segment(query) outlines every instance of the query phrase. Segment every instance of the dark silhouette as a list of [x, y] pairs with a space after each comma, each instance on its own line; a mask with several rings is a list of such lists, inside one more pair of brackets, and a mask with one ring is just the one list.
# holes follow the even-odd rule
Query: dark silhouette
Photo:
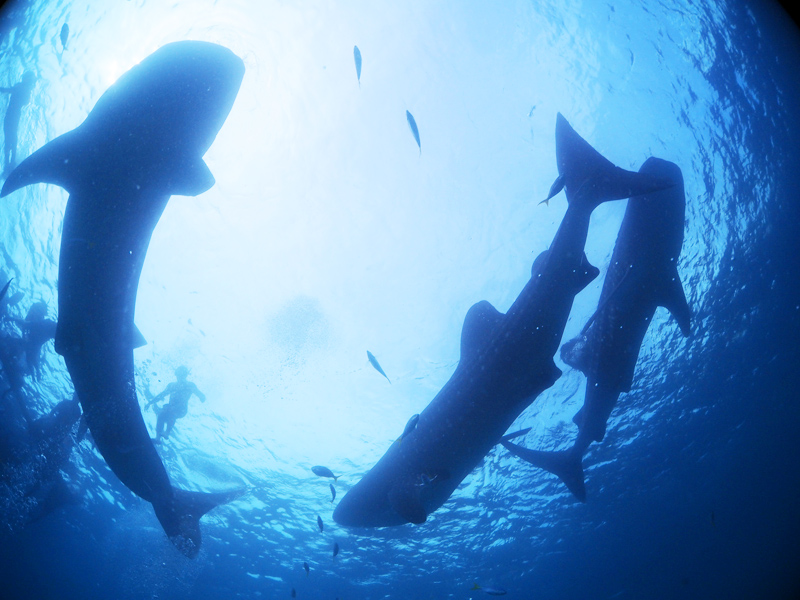
[[37, 302], [32, 305], [25, 319], [10, 319], [22, 329], [22, 336], [6, 335], [0, 337], [0, 365], [8, 386], [3, 393], [4, 400], [11, 396], [18, 405], [18, 409], [30, 425], [31, 417], [23, 391], [26, 375], [37, 375], [40, 369], [41, 349], [46, 342], [55, 337], [56, 325], [54, 321], [46, 319], [47, 307], [44, 302]]
[[176, 382], [169, 383], [165, 390], [153, 397], [148, 403], [146, 408], [156, 405], [163, 398], [168, 395], [170, 402], [158, 410], [157, 431], [155, 440], [168, 439], [177, 419], [185, 417], [188, 411], [188, 403], [192, 395], [197, 396], [204, 403], [207, 397], [198, 389], [196, 385], [187, 379], [189, 372], [188, 367], [180, 366], [175, 371]]
[[675, 184], [668, 189], [634, 197], [629, 200], [604, 283], [597, 310], [577, 337], [563, 345], [561, 353], [563, 361], [587, 375], [587, 385], [583, 406], [573, 419], [580, 429], [573, 447], [567, 451], [547, 452], [527, 449], [505, 440], [501, 442], [509, 451], [523, 459], [558, 476], [578, 499], [585, 501], [585, 490], [582, 457], [591, 443], [603, 441], [606, 430], [606, 423], [621, 393], [630, 391], [641, 344], [658, 306], [666, 307], [675, 317], [683, 334], [689, 336], [691, 315], [677, 270], [684, 234], [685, 196], [682, 173], [677, 164], [650, 157], [641, 168], [639, 172], [671, 180]]
[[58, 184], [70, 192], [64, 218], [58, 277], [58, 324], [54, 349], [63, 356], [95, 444], [111, 469], [131, 491], [151, 503], [165, 532], [178, 549], [190, 558], [197, 555], [201, 542], [199, 518], [214, 507], [239, 495], [241, 491], [211, 494], [174, 489], [147, 430], [136, 393], [132, 349], [141, 340], [133, 322], [138, 283], [151, 235], [172, 193], [193, 197], [211, 188], [215, 179], [202, 159], [231, 110], [244, 74], [244, 62], [227, 49], [207, 42], [186, 41], [167, 44], [127, 72], [101, 96], [83, 124], [57, 138], [26, 159], [9, 176], [0, 195], [4, 196], [26, 185], [41, 182]]
[[4, 173], [8, 174], [16, 164], [16, 155], [18, 139], [18, 131], [22, 108], [30, 102], [30, 96], [36, 81], [35, 75], [29, 71], [25, 71], [22, 76], [21, 82], [9, 88], [0, 88], [0, 92], [9, 93], [10, 97], [4, 121]]
[[597, 276], [598, 270], [588, 263], [583, 252], [592, 212], [600, 203], [669, 187], [672, 183], [646, 174], [629, 172], [614, 166], [579, 136], [559, 113], [556, 126], [556, 155], [561, 187], [566, 187], [568, 207], [550, 248], [539, 255], [533, 265], [531, 278], [506, 314], [502, 314], [486, 301], [477, 303], [467, 313], [462, 331], [460, 361], [450, 380], [420, 414], [415, 429], [402, 443], [393, 444], [376, 465], [342, 498], [333, 515], [338, 524], [355, 527], [379, 527], [422, 522], [445, 501], [495, 444], [515, 419], [541, 392], [553, 385], [561, 373], [552, 360], [559, 345], [575, 295]]

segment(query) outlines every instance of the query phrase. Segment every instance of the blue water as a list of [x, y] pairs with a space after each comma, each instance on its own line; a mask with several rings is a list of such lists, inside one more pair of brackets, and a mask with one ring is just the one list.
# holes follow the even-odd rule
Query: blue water
[[[18, 159], [81, 123], [101, 94], [124, 72], [166, 42], [196, 38], [226, 45], [244, 60], [247, 72], [235, 106], [205, 158], [218, 183], [199, 198], [173, 197], [156, 229], [139, 286], [136, 321], [149, 344], [135, 352], [139, 393], [162, 391], [182, 363], [209, 400], [195, 400], [160, 453], [175, 485], [212, 491], [246, 484], [249, 494], [203, 518], [203, 548], [195, 560], [186, 559], [168, 542], [149, 504], [135, 497], [114, 477], [88, 439], [77, 444], [62, 471], [77, 501], [23, 527], [26, 506], [4, 504], [0, 557], [0, 598], [291, 598], [389, 599], [480, 598], [472, 584], [505, 588], [509, 598], [551, 599], [794, 598], [800, 595], [800, 407], [797, 400], [800, 331], [798, 161], [800, 47], [796, 26], [770, 2], [677, 1], [446, 3], [193, 1], [7, 2], [0, 18], [0, 87], [12, 86], [30, 69], [38, 79], [20, 120]], [[483, 298], [506, 311], [528, 278], [532, 259], [550, 243], [566, 207], [563, 196], [539, 206], [556, 175], [553, 131], [558, 110], [594, 146], [623, 168], [636, 169], [651, 154], [676, 162], [682, 168], [687, 192], [686, 231], [679, 269], [694, 316], [694, 335], [684, 340], [670, 315], [660, 308], [643, 344], [632, 390], [620, 398], [604, 440], [586, 454], [588, 503], [578, 504], [555, 478], [494, 449], [427, 524], [371, 531], [345, 529], [333, 523], [328, 481], [313, 476], [309, 467], [322, 463], [339, 474], [337, 501], [355, 484], [450, 377], [457, 363], [461, 323], [469, 306]], [[22, 319], [35, 301], [45, 301], [56, 319], [58, 254], [66, 191], [39, 184], [14, 193], [0, 202], [0, 268], [22, 298], [7, 314]], [[584, 377], [559, 362], [565, 375], [522, 414], [513, 427], [532, 427], [524, 445], [542, 449], [567, 448], [577, 432], [571, 420], [583, 397]], [[36, 417], [72, 393], [68, 373], [49, 341], [40, 373], [25, 378], [25, 399]], [[626, 202], [615, 202], [594, 211], [586, 253], [605, 273]], [[602, 285], [602, 276], [577, 297], [564, 340], [572, 338], [593, 313]], [[366, 349], [378, 357], [391, 385], [367, 362]], [[363, 55], [360, 88], [352, 55], [355, 44]], [[407, 125], [406, 110], [417, 122], [422, 152]], [[71, 30], [65, 50], [58, 36], [64, 22]], [[1, 335], [20, 333], [7, 319]], [[154, 433], [156, 415], [145, 410], [145, 419]]]

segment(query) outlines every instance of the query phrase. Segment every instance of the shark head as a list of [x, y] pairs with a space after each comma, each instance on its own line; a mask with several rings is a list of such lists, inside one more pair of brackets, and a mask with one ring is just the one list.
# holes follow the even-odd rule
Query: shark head
[[54, 183], [70, 191], [87, 180], [95, 181], [104, 177], [110, 180], [128, 182], [142, 187], [153, 186], [168, 194], [197, 195], [213, 186], [214, 179], [202, 159], [229, 114], [244, 75], [244, 62], [228, 49], [212, 43], [196, 41], [180, 41], [163, 46], [127, 72], [103, 94], [85, 120], [78, 128], [55, 139], [22, 162], [9, 177], [0, 195], [4, 196], [16, 189], [37, 182]]

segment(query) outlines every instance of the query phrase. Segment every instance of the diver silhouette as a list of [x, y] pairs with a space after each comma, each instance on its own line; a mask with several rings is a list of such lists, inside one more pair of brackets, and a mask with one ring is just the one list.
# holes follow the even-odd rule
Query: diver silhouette
[[11, 94], [4, 121], [4, 174], [8, 174], [15, 167], [19, 123], [22, 109], [30, 100], [30, 96], [36, 80], [35, 75], [29, 71], [25, 71], [22, 76], [21, 82], [9, 88], [0, 88], [0, 92]]
[[47, 305], [40, 301], [33, 304], [24, 319], [10, 319], [19, 326], [22, 331], [22, 336], [8, 335], [0, 338], [0, 363], [8, 387], [3, 393], [4, 398], [9, 394], [13, 394], [20, 405], [20, 410], [30, 424], [31, 418], [24, 399], [20, 393], [24, 386], [24, 376], [29, 375], [39, 375], [42, 346], [49, 340], [54, 339], [56, 331], [56, 322], [46, 318], [47, 312]]
[[166, 388], [149, 401], [146, 408], [158, 403], [164, 396], [169, 395], [169, 402], [158, 410], [157, 431], [155, 441], [160, 441], [161, 438], [168, 438], [178, 418], [185, 417], [188, 411], [188, 403], [192, 395], [196, 395], [201, 402], [205, 402], [206, 397], [193, 382], [188, 381], [189, 368], [180, 365], [175, 371], [176, 381], [168, 384]]

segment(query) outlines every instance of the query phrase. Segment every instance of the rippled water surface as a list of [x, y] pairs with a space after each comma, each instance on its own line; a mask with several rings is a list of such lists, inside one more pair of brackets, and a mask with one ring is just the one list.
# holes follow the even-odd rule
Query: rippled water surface
[[[472, 585], [503, 587], [510, 599], [793, 598], [800, 588], [797, 366], [800, 313], [798, 286], [798, 41], [796, 27], [770, 2], [706, 1], [300, 2], [228, 0], [79, 2], [34, 0], [6, 3], [0, 21], [0, 88], [17, 84], [26, 69], [37, 75], [30, 102], [20, 114], [19, 159], [80, 124], [102, 94], [119, 76], [165, 43], [192, 38], [225, 45], [244, 60], [247, 73], [233, 109], [205, 158], [217, 184], [197, 198], [173, 197], [153, 234], [138, 292], [135, 321], [149, 343], [135, 352], [139, 395], [161, 391], [183, 363], [208, 401], [195, 401], [159, 452], [176, 486], [215, 491], [246, 484], [250, 493], [203, 518], [203, 549], [195, 561], [182, 557], [166, 539], [149, 503], [137, 499], [116, 479], [88, 439], [79, 443], [63, 471], [77, 501], [23, 528], [15, 519], [22, 507], [4, 505], [0, 579], [9, 598], [291, 598], [419, 598], [481, 598]], [[527, 282], [534, 257], [548, 247], [567, 206], [563, 196], [539, 205], [556, 175], [554, 130], [557, 111], [616, 165], [635, 170], [651, 155], [679, 164], [687, 193], [685, 240], [678, 269], [694, 314], [693, 334], [684, 339], [667, 311], [659, 308], [642, 347], [632, 391], [621, 396], [604, 440], [586, 454], [588, 503], [581, 504], [553, 477], [495, 448], [425, 525], [350, 531], [333, 523], [329, 482], [311, 474], [311, 465], [326, 465], [339, 474], [337, 503], [448, 380], [458, 362], [461, 327], [467, 308], [484, 298], [505, 312]], [[66, 191], [40, 184], [15, 192], [0, 203], [0, 267], [20, 300], [7, 309], [2, 336], [19, 333], [10, 317], [23, 318], [34, 301], [46, 301], [51, 319], [57, 318], [57, 271]], [[532, 427], [524, 444], [539, 449], [567, 449], [577, 432], [571, 418], [582, 402], [586, 378], [555, 359], [565, 374], [518, 418], [513, 428]], [[25, 380], [25, 398], [36, 417], [73, 391], [63, 361], [48, 343], [40, 373]], [[585, 254], [605, 274], [625, 207], [623, 201], [605, 204], [594, 212]], [[576, 335], [598, 304], [602, 275], [577, 297], [564, 338]], [[376, 355], [392, 384], [371, 368], [366, 350]], [[418, 124], [420, 148], [408, 128], [406, 110]], [[360, 84], [354, 66], [353, 45], [363, 54]], [[145, 420], [154, 432], [156, 415], [145, 410]], [[69, 24], [66, 49], [58, 35]]]

